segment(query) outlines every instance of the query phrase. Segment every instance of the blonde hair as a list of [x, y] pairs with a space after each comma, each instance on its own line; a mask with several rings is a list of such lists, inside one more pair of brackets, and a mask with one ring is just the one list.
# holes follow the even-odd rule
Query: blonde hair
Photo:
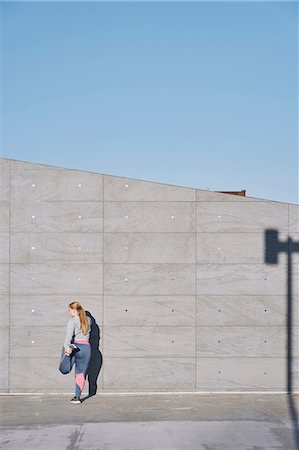
[[69, 303], [69, 308], [74, 309], [77, 311], [80, 319], [80, 327], [82, 331], [83, 334], [86, 335], [89, 328], [89, 324], [86, 313], [80, 302], [76, 301]]

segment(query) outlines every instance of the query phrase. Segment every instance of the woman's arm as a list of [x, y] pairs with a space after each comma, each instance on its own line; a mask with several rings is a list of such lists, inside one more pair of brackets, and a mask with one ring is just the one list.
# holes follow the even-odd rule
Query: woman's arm
[[65, 349], [68, 348], [71, 342], [75, 329], [75, 325], [73, 320], [71, 319], [70, 319], [67, 324], [66, 334], [64, 343], [64, 347]]

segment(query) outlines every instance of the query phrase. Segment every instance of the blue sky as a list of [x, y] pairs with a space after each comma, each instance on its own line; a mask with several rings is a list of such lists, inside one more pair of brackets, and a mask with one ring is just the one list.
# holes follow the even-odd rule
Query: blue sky
[[1, 7], [2, 125], [1, 156], [28, 161], [212, 190], [247, 190], [248, 196], [298, 203], [298, 89], [297, 4], [293, 2], [184, 2], [85, 2], [2, 2]]

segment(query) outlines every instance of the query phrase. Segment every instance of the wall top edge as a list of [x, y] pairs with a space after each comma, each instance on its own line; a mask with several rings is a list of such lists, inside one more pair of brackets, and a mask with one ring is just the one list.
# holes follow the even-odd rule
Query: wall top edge
[[[232, 196], [236, 197], [235, 194], [231, 194], [210, 190], [192, 187], [193, 186], [186, 186], [167, 183], [150, 180], [139, 179], [130, 177], [99, 172], [75, 168], [71, 168], [62, 166], [57, 166], [49, 164], [40, 163], [21, 160], [12, 158], [0, 157], [0, 161], [10, 161], [24, 163], [29, 165], [27, 166], [34, 166], [44, 168], [50, 168], [58, 170], [62, 170], [75, 171], [82, 173], [87, 173], [105, 176], [109, 177], [122, 178], [125, 180], [129, 180], [136, 181], [152, 183], [163, 186], [177, 187], [178, 188], [187, 189], [206, 193], [210, 193], [212, 195], [219, 195], [219, 202], [221, 197], [226, 198], [232, 197]], [[242, 202], [242, 201], [247, 199], [259, 201], [263, 201], [290, 205], [299, 206], [299, 203], [293, 203], [274, 200], [265, 198], [248, 196], [243, 197], [238, 195], [238, 201]], [[212, 200], [216, 202], [218, 200]]]

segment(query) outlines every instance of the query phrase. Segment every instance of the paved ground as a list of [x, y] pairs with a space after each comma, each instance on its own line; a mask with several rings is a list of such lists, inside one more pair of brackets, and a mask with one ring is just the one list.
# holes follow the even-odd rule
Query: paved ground
[[0, 448], [6, 450], [18, 449], [77, 450], [270, 450], [278, 449], [285, 450], [299, 450], [298, 423], [299, 396], [292, 396], [281, 394], [262, 395], [250, 394], [175, 394], [169, 395], [161, 393], [152, 395], [121, 395], [101, 394], [86, 399], [82, 404], [76, 405], [69, 403], [70, 396], [63, 395], [55, 396], [0, 396], [1, 411]]

